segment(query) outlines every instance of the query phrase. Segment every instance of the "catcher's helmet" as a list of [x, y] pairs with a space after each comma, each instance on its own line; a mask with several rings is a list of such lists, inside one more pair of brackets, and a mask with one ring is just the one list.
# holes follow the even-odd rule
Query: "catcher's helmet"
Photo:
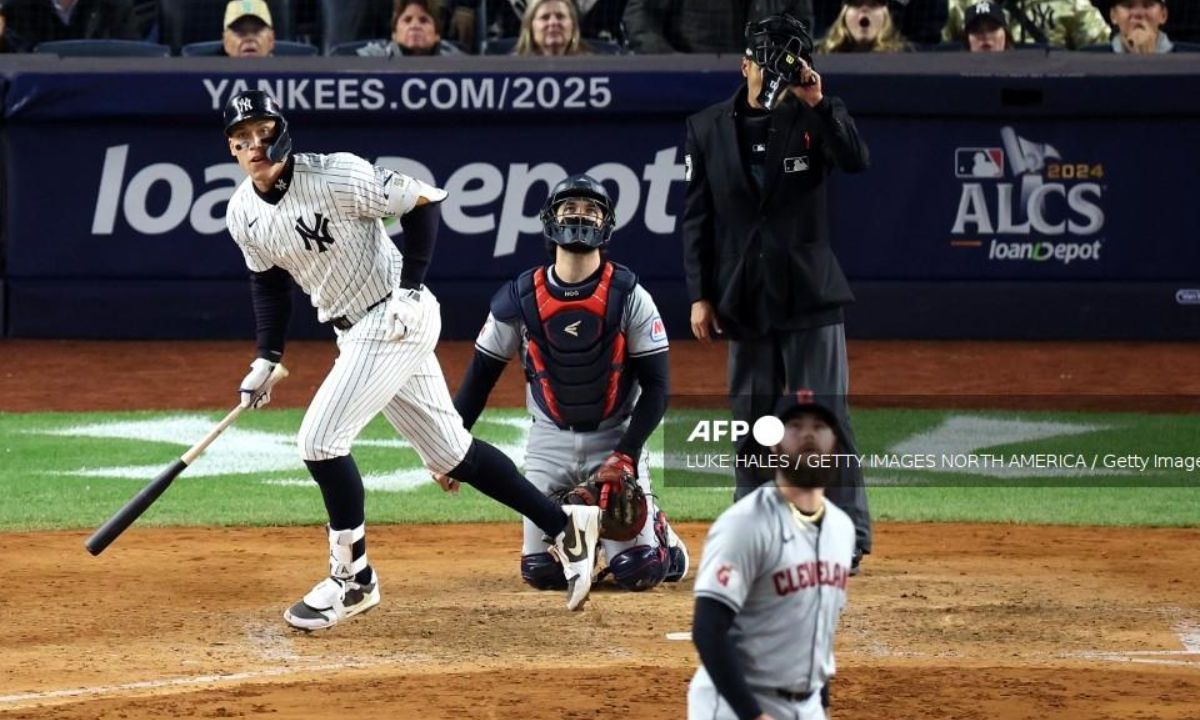
[[234, 127], [245, 121], [255, 119], [272, 119], [276, 121], [276, 131], [270, 143], [266, 148], [267, 158], [273, 163], [281, 162], [290, 153], [292, 145], [287, 122], [282, 114], [277, 102], [266, 92], [259, 90], [248, 90], [232, 96], [227, 103], [224, 110], [224, 127], [226, 136], [230, 135]]
[[[545, 236], [554, 243], [561, 246], [582, 245], [591, 248], [604, 248], [609, 242], [616, 221], [610, 197], [601, 182], [585, 174], [569, 176], [554, 187], [540, 214]], [[565, 201], [582, 198], [591, 201], [600, 209], [602, 216], [598, 222], [584, 215], [570, 215], [559, 218], [558, 209]]]
[[748, 23], [745, 27], [745, 56], [761, 67], [764, 74], [763, 88], [758, 99], [763, 108], [771, 108], [780, 89], [798, 79], [801, 68], [800, 58], [811, 67], [814, 43], [807, 24], [788, 13], [766, 17], [760, 20]]

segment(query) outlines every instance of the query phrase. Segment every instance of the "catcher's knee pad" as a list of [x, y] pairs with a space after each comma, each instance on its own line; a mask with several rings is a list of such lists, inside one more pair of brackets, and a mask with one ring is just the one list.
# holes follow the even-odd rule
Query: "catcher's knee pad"
[[535, 589], [542, 590], [567, 590], [567, 582], [562, 564], [548, 553], [536, 553], [538, 554], [523, 555], [521, 559], [521, 574], [524, 581]]
[[609, 563], [609, 567], [617, 584], [624, 589], [636, 592], [651, 589], [663, 581], [670, 564], [665, 547], [652, 547], [645, 545], [639, 545], [617, 554]]

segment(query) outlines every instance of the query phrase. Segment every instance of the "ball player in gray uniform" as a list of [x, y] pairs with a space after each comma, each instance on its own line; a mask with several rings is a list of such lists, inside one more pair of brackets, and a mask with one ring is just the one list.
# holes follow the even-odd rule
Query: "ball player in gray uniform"
[[[257, 356], [240, 387], [243, 404], [266, 404], [269, 393], [256, 402], [256, 392], [282, 357], [293, 281], [310, 297], [320, 319], [336, 328], [339, 356], [307, 409], [299, 434], [299, 452], [320, 489], [328, 514], [329, 574], [283, 614], [289, 625], [306, 630], [323, 629], [377, 605], [380, 599], [379, 580], [367, 557], [363, 481], [350, 452], [355, 437], [380, 412], [412, 445], [429, 470], [467, 483], [528, 517], [554, 541], [561, 557], [570, 610], [580, 606], [589, 591], [599, 522], [598, 508], [563, 508], [550, 501], [520, 474], [511, 460], [495, 447], [471, 437], [453, 406], [434, 349], [441, 330], [440, 305], [423, 280], [434, 248], [444, 191], [349, 154], [292, 154], [288, 124], [273, 99], [261, 91], [248, 91], [230, 98], [223, 117], [230, 151], [247, 175], [228, 202], [227, 225], [250, 270], [257, 334]], [[405, 254], [401, 254], [383, 228], [382, 217], [402, 217]]]
[[[650, 496], [650, 473], [642, 445], [664, 417], [668, 392], [668, 342], [664, 326], [652, 298], [629, 269], [605, 259], [602, 252], [610, 240], [615, 222], [611, 201], [603, 185], [587, 175], [575, 175], [555, 185], [540, 215], [553, 264], [535, 267], [499, 289], [476, 343], [475, 355], [454, 402], [468, 428], [476, 421], [509, 359], [520, 354], [527, 378], [527, 405], [533, 420], [528, 437], [525, 470], [531, 482], [548, 495], [575, 486], [602, 466], [616, 466], [638, 481], [646, 495], [648, 522], [632, 540], [601, 539], [612, 577], [621, 588], [639, 591], [682, 579], [687, 572], [688, 552]], [[542, 590], [561, 588], [564, 576], [558, 559], [550, 553], [540, 528], [526, 520], [520, 574], [529, 585]]]
[[775, 411], [784, 426], [782, 439], [769, 451], [776, 464], [775, 482], [758, 487], [725, 511], [710, 528], [696, 581], [693, 638], [702, 663], [691, 683], [688, 698], [688, 720], [733, 719], [822, 720], [829, 702], [829, 683], [835, 672], [833, 648], [836, 625], [846, 602], [846, 589], [856, 542], [854, 525], [848, 515], [825, 497], [824, 488], [837, 478], [840, 448], [845, 448], [845, 432], [831, 402], [805, 391], [783, 397]]

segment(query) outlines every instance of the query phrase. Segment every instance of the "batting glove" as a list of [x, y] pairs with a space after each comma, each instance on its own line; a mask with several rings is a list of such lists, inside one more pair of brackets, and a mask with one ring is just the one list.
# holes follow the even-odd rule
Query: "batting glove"
[[240, 406], [244, 408], [260, 408], [268, 404], [270, 400], [270, 389], [262, 389], [277, 364], [262, 358], [256, 358], [250, 366], [251, 370], [241, 381], [239, 392], [241, 397]]
[[386, 339], [390, 341], [397, 341], [416, 331], [422, 312], [422, 292], [424, 286], [417, 288], [398, 288], [394, 290], [387, 308], [387, 315], [390, 325], [390, 329]]

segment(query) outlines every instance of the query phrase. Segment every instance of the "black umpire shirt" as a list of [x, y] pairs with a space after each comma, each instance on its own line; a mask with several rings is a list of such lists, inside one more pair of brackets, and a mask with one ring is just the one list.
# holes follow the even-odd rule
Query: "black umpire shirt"
[[755, 176], [756, 119], [745, 102], [745, 84], [734, 97], [691, 116], [687, 119], [686, 192], [682, 226], [685, 270], [690, 301], [709, 300], [716, 307], [726, 333], [732, 338], [761, 336], [775, 329], [801, 329], [842, 322], [842, 307], [855, 299], [829, 244], [825, 178], [835, 167], [847, 172], [860, 172], [869, 165], [868, 151], [842, 101], [828, 95], [814, 108], [790, 94], [770, 113], [760, 183]]

